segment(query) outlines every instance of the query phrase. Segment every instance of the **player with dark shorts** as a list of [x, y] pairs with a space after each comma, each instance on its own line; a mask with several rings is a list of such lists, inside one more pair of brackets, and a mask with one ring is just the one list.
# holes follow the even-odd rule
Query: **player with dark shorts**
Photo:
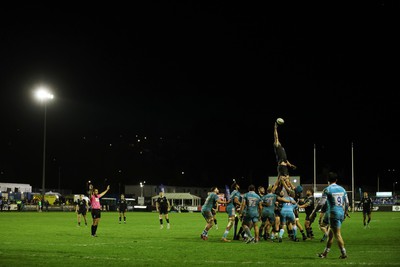
[[[372, 199], [368, 196], [368, 192], [364, 192], [363, 197], [360, 202], [358, 206], [359, 209], [361, 205], [363, 208], [363, 222], [364, 228], [369, 228], [369, 224], [371, 220], [371, 214], [373, 207], [373, 203]], [[366, 221], [366, 219], [368, 216], [368, 221]]]
[[[299, 209], [301, 206], [301, 204], [304, 204], [304, 199], [303, 201], [302, 194], [303, 190], [302, 186], [298, 185], [299, 186], [295, 187], [294, 193], [294, 197], [293, 197], [297, 204], [298, 205], [296, 209], [294, 210], [295, 218], [296, 225], [298, 230], [301, 232], [303, 241], [304, 241], [308, 238], [307, 237], [301, 224], [299, 220]], [[290, 237], [292, 233], [292, 232], [288, 231], [289, 235]]]
[[159, 196], [156, 201], [156, 209], [159, 213], [160, 229], [163, 229], [163, 216], [164, 216], [167, 223], [167, 229], [170, 229], [170, 225], [169, 220], [168, 213], [170, 209], [170, 204], [167, 198], [165, 197], [164, 192], [161, 191]]
[[304, 201], [302, 205], [299, 206], [302, 208], [304, 208], [306, 216], [305, 219], [304, 226], [306, 230], [307, 236], [307, 238], [313, 239], [314, 237], [312, 229], [312, 223], [314, 222], [315, 216], [314, 218], [310, 218], [310, 216], [315, 207], [314, 202], [313, 191], [312, 189], [308, 189], [306, 192], [306, 194], [307, 198]]
[[88, 203], [83, 197], [85, 196], [81, 195], [80, 195], [78, 200], [76, 202], [76, 209], [78, 225], [79, 227], [81, 224], [81, 216], [83, 216], [85, 224], [86, 227], [87, 225], [87, 220], [86, 216], [88, 209]]
[[126, 224], [126, 216], [127, 206], [127, 202], [125, 198], [124, 194], [121, 194], [120, 199], [119, 198], [117, 205], [118, 203], [119, 219], [119, 224], [121, 224], [122, 218], [122, 216], [124, 220], [124, 224]]
[[288, 194], [294, 198], [294, 190], [295, 188], [290, 181], [289, 168], [296, 169], [296, 166], [289, 162], [285, 149], [282, 145], [279, 139], [278, 132], [278, 125], [275, 121], [274, 130], [274, 141], [273, 146], [277, 164], [277, 177], [278, 183], [274, 187], [273, 193], [279, 195], [283, 185], [288, 193]]

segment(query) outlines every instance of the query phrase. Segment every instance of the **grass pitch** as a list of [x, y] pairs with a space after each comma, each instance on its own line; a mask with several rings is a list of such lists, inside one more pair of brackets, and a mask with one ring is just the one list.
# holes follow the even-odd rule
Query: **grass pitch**
[[[374, 212], [369, 229], [364, 229], [362, 222], [362, 213], [350, 213], [351, 217], [345, 220], [342, 231], [348, 258], [344, 260], [339, 259], [340, 252], [335, 242], [327, 259], [319, 259], [316, 254], [323, 251], [325, 244], [320, 242], [322, 235], [314, 221], [313, 228], [316, 239], [297, 242], [288, 241], [286, 233], [282, 243], [262, 241], [256, 244], [246, 244], [241, 241], [226, 243], [220, 241], [227, 222], [227, 214], [222, 212], [217, 214], [219, 230], [210, 229], [208, 241], [204, 241], [199, 237], [206, 223], [200, 213], [169, 213], [171, 229], [159, 229], [158, 213], [142, 212], [127, 212], [127, 224], [118, 224], [118, 212], [103, 212], [97, 233], [98, 237], [91, 237], [90, 231], [91, 217], [88, 213], [88, 226], [77, 227], [76, 213], [70, 212], [1, 212], [0, 217], [0, 266], [103, 266], [204, 266], [208, 265], [221, 266], [235, 265], [246, 266], [272, 266], [276, 265], [299, 266], [400, 266], [400, 212]], [[305, 221], [303, 212], [300, 216], [301, 223]], [[227, 238], [232, 239], [233, 228]]]

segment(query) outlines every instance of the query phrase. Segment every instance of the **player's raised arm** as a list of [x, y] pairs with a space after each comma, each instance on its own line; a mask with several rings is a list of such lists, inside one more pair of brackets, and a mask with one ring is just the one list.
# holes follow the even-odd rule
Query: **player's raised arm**
[[110, 185], [108, 185], [106, 190], [99, 194], [99, 197], [101, 197], [107, 193], [110, 188]]

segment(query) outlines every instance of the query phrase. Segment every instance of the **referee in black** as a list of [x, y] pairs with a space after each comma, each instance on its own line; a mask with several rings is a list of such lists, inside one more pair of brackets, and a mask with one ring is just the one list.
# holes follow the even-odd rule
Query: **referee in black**
[[121, 194], [117, 204], [118, 204], [119, 216], [119, 224], [121, 224], [122, 218], [122, 216], [124, 220], [124, 224], [126, 224], [126, 216], [127, 206], [127, 202], [125, 198], [124, 194]]
[[[358, 206], [358, 209], [362, 204], [363, 210], [363, 220], [364, 228], [369, 228], [369, 224], [371, 220], [371, 214], [373, 207], [373, 203], [372, 199], [368, 196], [368, 192], [364, 192], [363, 197], [360, 202]], [[368, 221], [367, 219], [368, 216]]]
[[163, 214], [167, 223], [167, 229], [170, 229], [170, 225], [168, 215], [168, 213], [170, 209], [170, 204], [167, 198], [165, 197], [164, 192], [161, 191], [156, 201], [156, 209], [159, 213], [160, 229], [163, 229]]

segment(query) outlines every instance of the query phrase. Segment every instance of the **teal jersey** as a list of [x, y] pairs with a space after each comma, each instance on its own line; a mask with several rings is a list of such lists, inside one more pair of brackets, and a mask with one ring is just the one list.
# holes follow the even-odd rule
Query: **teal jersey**
[[259, 217], [259, 212], [258, 210], [259, 204], [261, 200], [260, 196], [253, 191], [250, 191], [244, 195], [243, 198], [246, 204], [246, 208], [245, 212], [246, 216], [251, 217]]
[[228, 209], [236, 208], [236, 204], [234, 203], [234, 199], [237, 198], [240, 204], [241, 198], [241, 196], [239, 191], [235, 190], [233, 191], [232, 191], [230, 195], [230, 200], [232, 200], [228, 203], [227, 208]]
[[[282, 207], [281, 211], [282, 215], [283, 213], [287, 213], [294, 212], [294, 211], [297, 207], [297, 204], [288, 203], [284, 202], [280, 202], [282, 203]], [[290, 201], [294, 201], [294, 199], [292, 197], [288, 196], [287, 196], [283, 198]]]
[[261, 198], [263, 203], [269, 206], [264, 206], [263, 204], [263, 210], [269, 210], [273, 212], [274, 212], [277, 199], [277, 195], [273, 193], [267, 193], [269, 194], [265, 195]]
[[330, 218], [342, 219], [344, 218], [345, 210], [348, 207], [349, 203], [347, 194], [346, 190], [342, 187], [336, 184], [331, 184], [323, 190], [322, 197], [323, 201], [326, 200], [328, 204], [328, 208], [330, 216]]
[[208, 196], [203, 205], [201, 211], [211, 211], [214, 206], [215, 206], [217, 201], [219, 198], [219, 196], [213, 192], [211, 192]]

